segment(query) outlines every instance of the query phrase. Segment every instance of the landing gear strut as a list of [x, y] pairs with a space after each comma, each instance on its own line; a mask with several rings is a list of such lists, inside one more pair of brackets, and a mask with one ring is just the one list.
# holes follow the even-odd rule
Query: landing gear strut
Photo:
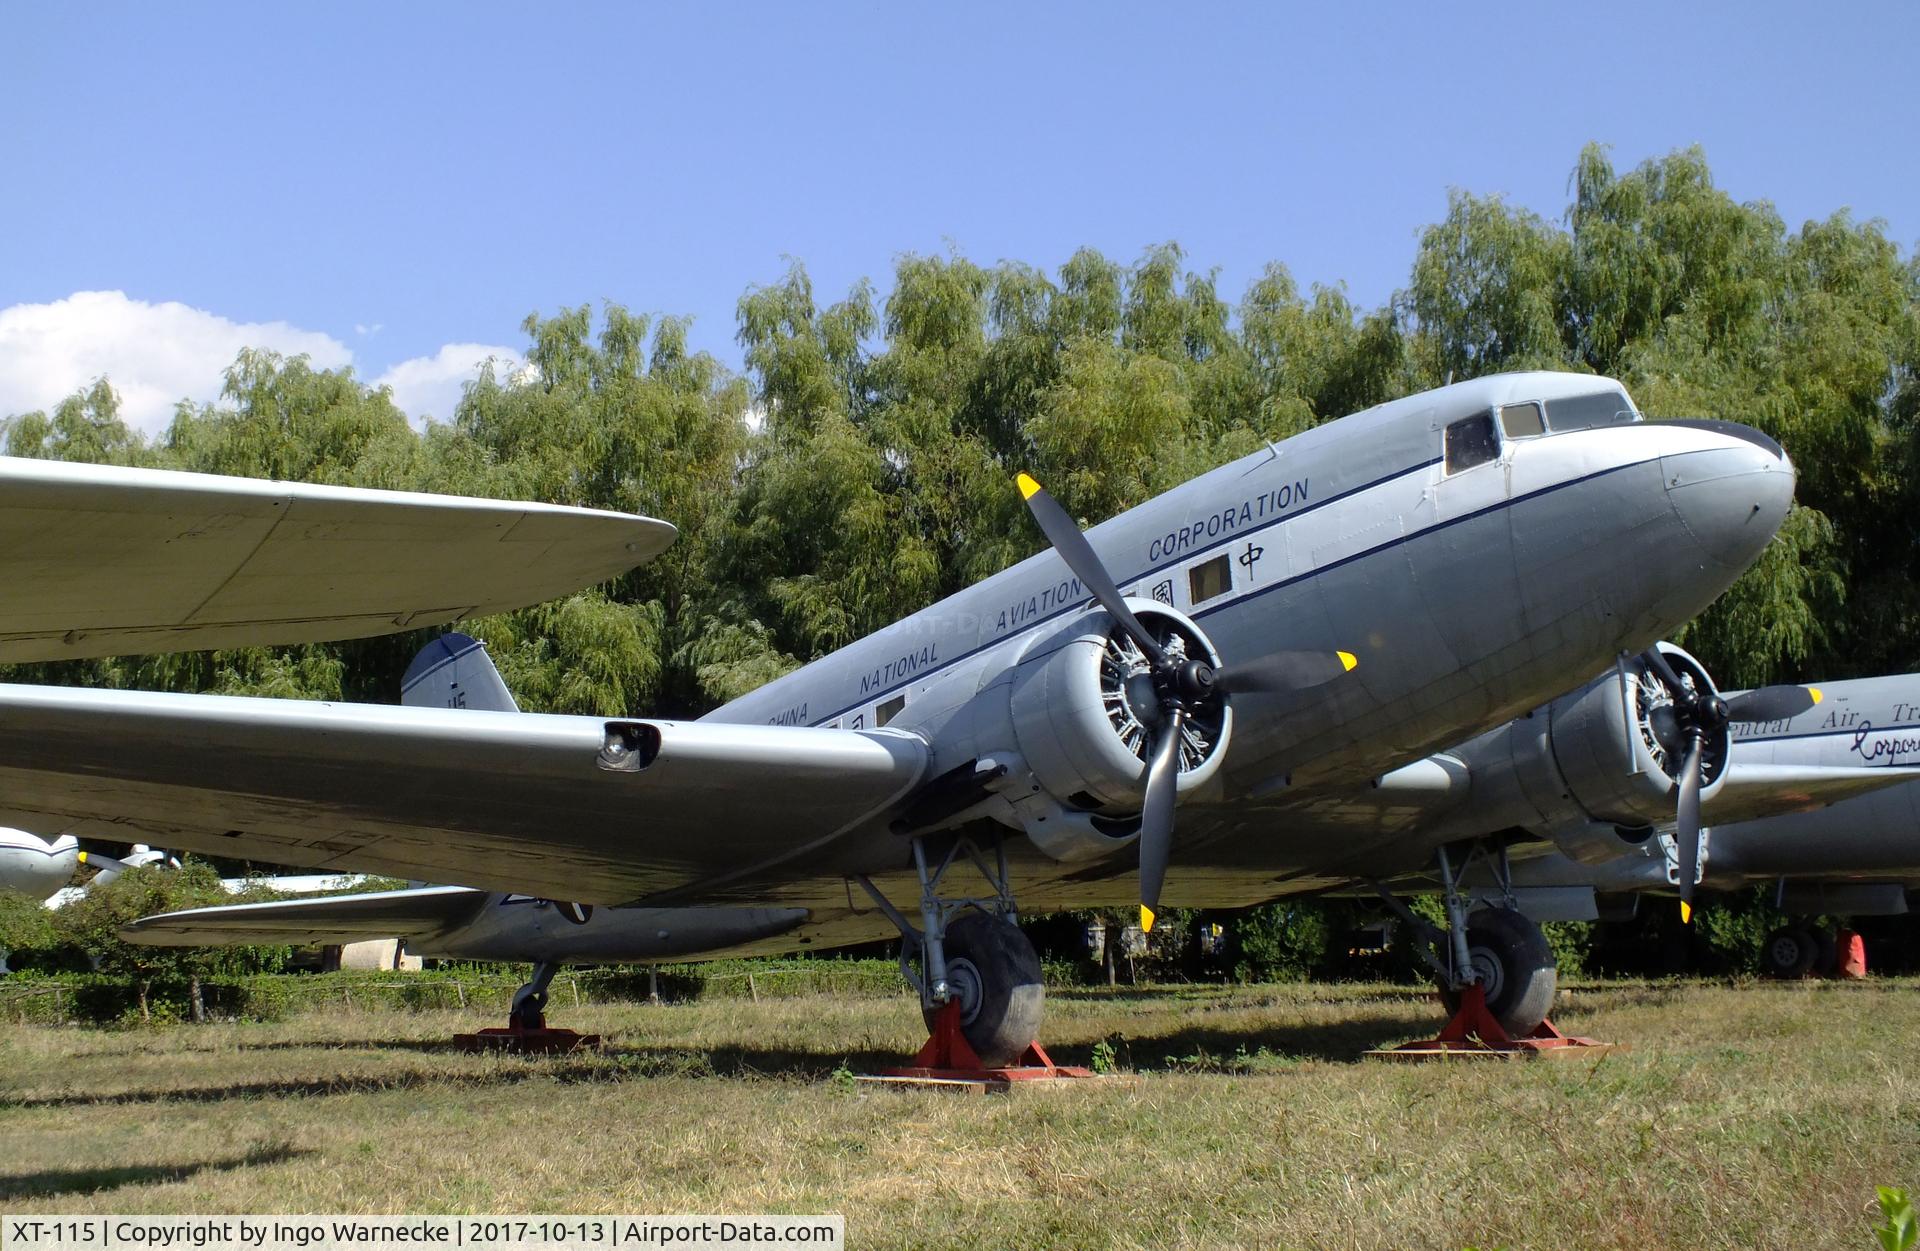
[[1844, 922], [1836, 929], [1809, 922], [1786, 925], [1770, 933], [1761, 948], [1761, 968], [1768, 977], [1791, 980], [1809, 977], [1846, 979], [1864, 977], [1866, 972], [1866, 956], [1864, 944], [1858, 933]]
[[[997, 1083], [1038, 1078], [1092, 1076], [1088, 1070], [1056, 1066], [1036, 1041], [1044, 1010], [1044, 986], [1038, 954], [1017, 926], [1004, 846], [996, 842], [991, 860], [970, 837], [954, 837], [937, 863], [932, 865], [925, 836], [912, 838], [912, 852], [920, 887], [920, 926], [916, 926], [863, 875], [856, 880], [903, 936], [900, 965], [905, 980], [918, 991], [930, 1037], [909, 1067], [884, 1072], [884, 1078], [923, 1081], [985, 1081]], [[949, 873], [964, 858], [979, 874], [992, 894], [985, 896], [947, 896], [940, 893]]]
[[553, 1029], [546, 1026], [544, 1012], [552, 979], [560, 966], [554, 961], [535, 964], [530, 980], [517, 989], [512, 1000], [508, 1027], [484, 1029], [476, 1033], [455, 1035], [454, 1044], [467, 1050], [503, 1050], [519, 1053], [555, 1053], [598, 1047], [601, 1041], [599, 1035], [583, 1035], [569, 1029]]
[[531, 979], [516, 990], [510, 1009], [510, 1024], [523, 1030], [539, 1030], [545, 1028], [544, 1010], [551, 981], [558, 967], [552, 962], [535, 964]]
[[[1515, 908], [1506, 848], [1469, 847], [1458, 873], [1446, 847], [1437, 849], [1436, 864], [1448, 921], [1444, 932], [1415, 914], [1377, 882], [1376, 889], [1420, 940], [1421, 954], [1434, 971], [1452, 1016], [1436, 1038], [1367, 1054], [1400, 1059], [1460, 1054], [1523, 1055], [1574, 1047], [1605, 1047], [1589, 1039], [1565, 1037], [1546, 1019], [1557, 988], [1557, 972], [1551, 951], [1540, 928]], [[1472, 898], [1460, 887], [1464, 872], [1476, 855], [1486, 857], [1502, 895], [1499, 905], [1474, 910]]]

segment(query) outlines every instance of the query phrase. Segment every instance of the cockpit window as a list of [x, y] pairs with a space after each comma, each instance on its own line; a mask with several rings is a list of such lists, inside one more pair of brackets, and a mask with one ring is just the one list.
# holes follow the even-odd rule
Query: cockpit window
[[1445, 469], [1449, 475], [1494, 460], [1498, 454], [1498, 442], [1491, 413], [1484, 413], [1452, 423], [1445, 428]]
[[1507, 438], [1521, 438], [1542, 434], [1545, 428], [1539, 403], [1535, 402], [1502, 405], [1499, 411], [1502, 430]]
[[1548, 425], [1557, 432], [1628, 423], [1637, 419], [1628, 397], [1621, 391], [1605, 391], [1597, 393], [1551, 400], [1547, 404]]

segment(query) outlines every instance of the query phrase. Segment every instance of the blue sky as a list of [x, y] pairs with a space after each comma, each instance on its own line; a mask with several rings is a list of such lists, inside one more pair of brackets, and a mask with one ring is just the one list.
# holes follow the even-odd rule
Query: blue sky
[[10, 5], [0, 14], [0, 414], [37, 405], [104, 370], [148, 411], [183, 395], [210, 396], [235, 343], [256, 339], [391, 382], [412, 411], [442, 415], [484, 350], [518, 348], [527, 312], [601, 300], [694, 317], [693, 343], [736, 365], [733, 308], [742, 291], [803, 260], [828, 299], [865, 274], [882, 285], [897, 254], [943, 250], [1054, 267], [1084, 243], [1130, 261], [1147, 245], [1174, 238], [1236, 298], [1267, 260], [1284, 260], [1302, 282], [1342, 282], [1367, 307], [1404, 285], [1420, 228], [1443, 215], [1449, 187], [1496, 194], [1558, 218], [1580, 145], [1603, 140], [1621, 167], [1696, 142], [1736, 199], [1770, 198], [1792, 226], [1841, 208], [1883, 220], [1906, 252], [1920, 239], [1920, 170], [1909, 58], [1920, 41], [1920, 5], [1587, 5], [1474, 10], [1461, 6], [702, 5]]

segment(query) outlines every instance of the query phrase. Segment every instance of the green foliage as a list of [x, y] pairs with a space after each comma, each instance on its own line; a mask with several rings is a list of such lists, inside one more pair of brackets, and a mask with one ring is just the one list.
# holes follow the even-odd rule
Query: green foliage
[[1775, 929], [1786, 923], [1789, 918], [1772, 904], [1768, 887], [1754, 887], [1742, 892], [1716, 896], [1711, 905], [1698, 910], [1693, 922], [1705, 968], [1748, 974], [1758, 973], [1764, 940]]
[[1562, 977], [1576, 977], [1588, 972], [1588, 954], [1593, 943], [1595, 924], [1591, 922], [1544, 922], [1541, 928], [1553, 954], [1557, 972]]
[[9, 970], [16, 973], [25, 970], [49, 970], [63, 966], [62, 939], [54, 923], [54, 915], [40, 899], [14, 891], [0, 889], [0, 956]]
[[117, 932], [125, 925], [143, 917], [190, 908], [249, 901], [247, 896], [230, 896], [221, 886], [217, 872], [202, 862], [188, 860], [179, 870], [152, 865], [126, 869], [104, 884], [96, 884], [55, 914], [56, 931], [62, 943], [83, 952], [96, 970], [149, 984], [157, 981], [182, 982], [200, 978], [270, 972], [283, 966], [289, 954], [288, 948], [271, 946], [193, 947], [154, 946], [125, 942]]
[[1877, 1197], [1883, 1223], [1875, 1227], [1874, 1232], [1883, 1251], [1910, 1251], [1920, 1244], [1920, 1220], [1905, 1188], [1877, 1187]]
[[1245, 982], [1289, 981], [1304, 980], [1329, 964], [1331, 944], [1337, 936], [1324, 908], [1311, 901], [1284, 901], [1244, 910], [1235, 917], [1230, 933], [1233, 978]]

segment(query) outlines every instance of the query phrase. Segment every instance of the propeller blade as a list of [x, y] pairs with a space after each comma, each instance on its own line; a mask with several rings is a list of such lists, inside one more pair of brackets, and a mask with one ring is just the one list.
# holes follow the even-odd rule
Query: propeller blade
[[102, 874], [116, 873], [135, 866], [132, 862], [96, 853], [82, 851], [77, 854], [77, 862], [81, 865], [92, 868]]
[[1100, 605], [1114, 617], [1160, 670], [1172, 668], [1173, 662], [1159, 643], [1126, 604], [1123, 595], [1076, 523], [1037, 481], [1023, 472], [1017, 476], [1018, 487], [1049, 543]]
[[1218, 673], [1214, 685], [1216, 690], [1226, 694], [1249, 692], [1281, 692], [1307, 690], [1326, 684], [1353, 670], [1357, 665], [1357, 657], [1349, 652], [1281, 651]]
[[1678, 818], [1675, 836], [1678, 855], [1678, 884], [1681, 901], [1683, 923], [1690, 922], [1693, 896], [1698, 869], [1701, 773], [1704, 741], [1700, 734], [1694, 733], [1691, 739], [1679, 781]]
[[1791, 719], [1809, 710], [1821, 701], [1822, 696], [1818, 688], [1784, 685], [1777, 685], [1757, 689], [1735, 697], [1727, 702], [1727, 716], [1730, 721], [1749, 722], [1765, 722]]
[[1176, 705], [1171, 711], [1158, 737], [1149, 763], [1138, 845], [1140, 860], [1140, 922], [1143, 933], [1150, 933], [1170, 857], [1178, 776], [1178, 751], [1186, 710]]

